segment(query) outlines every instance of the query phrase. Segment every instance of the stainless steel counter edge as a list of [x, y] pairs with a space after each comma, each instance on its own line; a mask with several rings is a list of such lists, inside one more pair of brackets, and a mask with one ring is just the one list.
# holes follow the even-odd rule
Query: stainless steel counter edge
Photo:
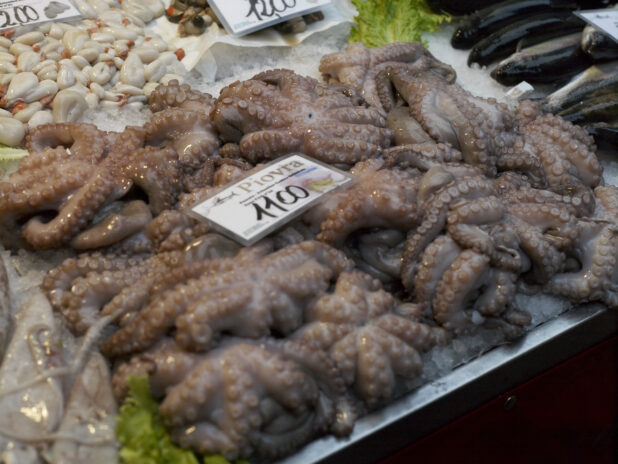
[[356, 464], [377, 462], [409, 444], [521, 383], [618, 332], [618, 312], [605, 309], [602, 305], [592, 304], [577, 307], [537, 327], [512, 344], [498, 347], [446, 375], [415, 390], [391, 404], [360, 419], [350, 437], [341, 440], [331, 436], [313, 441], [295, 454], [279, 462], [279, 464], [352, 462]]

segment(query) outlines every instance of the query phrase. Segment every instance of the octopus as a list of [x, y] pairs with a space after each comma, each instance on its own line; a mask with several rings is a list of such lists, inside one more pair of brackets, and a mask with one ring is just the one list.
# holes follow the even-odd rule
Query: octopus
[[384, 161], [373, 159], [357, 163], [350, 172], [358, 178], [357, 182], [347, 189], [330, 195], [327, 200], [304, 216], [306, 222], [319, 226], [320, 231], [316, 238], [322, 241], [340, 246], [352, 232], [365, 228], [386, 227], [407, 231], [419, 223], [420, 216], [416, 201], [417, 187], [416, 176], [406, 171], [383, 169]]
[[202, 274], [175, 287], [170, 291], [166, 292], [141, 309], [129, 322], [103, 342], [102, 349], [107, 356], [116, 357], [144, 350], [156, 343], [158, 339], [175, 327], [176, 331], [175, 338], [181, 347], [195, 351], [206, 351], [212, 348], [222, 333], [253, 339], [269, 335], [272, 331], [285, 335], [297, 329], [303, 322], [304, 310], [310, 303], [327, 289], [329, 285], [341, 272], [350, 268], [351, 264], [344, 254], [322, 243], [314, 241], [304, 241], [269, 254], [264, 246], [243, 249], [236, 258], [209, 260]]
[[211, 95], [192, 90], [187, 84], [181, 84], [176, 80], [172, 80], [166, 85], [160, 84], [149, 97], [149, 105], [154, 114], [144, 127], [146, 134], [146, 144], [156, 146], [171, 146], [178, 155], [180, 162], [187, 174], [191, 174], [200, 168], [208, 159], [216, 154], [219, 147], [219, 138], [209, 117], [209, 113], [213, 109], [215, 101]]
[[271, 159], [289, 153], [299, 151], [322, 161], [342, 166], [350, 166], [361, 160], [377, 156], [381, 150], [391, 144], [393, 133], [385, 127], [385, 120], [376, 109], [359, 105], [360, 101], [350, 89], [344, 86], [322, 84], [311, 78], [301, 76], [289, 70], [278, 69], [258, 74], [248, 81], [236, 82], [222, 90], [213, 111], [213, 122], [224, 142], [230, 142], [221, 148], [220, 152], [223, 157], [240, 156], [252, 162]]
[[[175, 205], [180, 189], [178, 160], [175, 152], [168, 148], [143, 147], [144, 129], [129, 127], [124, 132], [108, 135], [100, 134], [94, 137], [92, 151], [84, 148], [80, 128], [84, 127], [85, 134], [96, 134], [93, 126], [77, 123], [40, 125], [28, 135], [27, 142], [32, 152], [6, 181], [0, 182], [0, 214], [3, 236], [10, 236], [17, 229], [25, 241], [34, 248], [45, 249], [69, 245], [79, 249], [90, 249], [109, 245], [130, 236], [143, 228], [154, 215]], [[147, 203], [141, 199], [119, 206], [117, 200], [130, 200], [139, 190], [148, 198]]]
[[218, 234], [205, 233], [196, 237], [183, 247], [170, 248], [155, 254], [130, 255], [107, 253], [98, 253], [68, 258], [57, 267], [48, 272], [41, 286], [46, 293], [55, 310], [63, 315], [69, 328], [76, 334], [83, 334], [103, 316], [109, 316], [120, 320], [121, 324], [130, 318], [141, 308], [158, 297], [162, 292], [201, 274], [210, 264], [210, 259], [236, 256], [239, 246]]
[[343, 52], [326, 55], [320, 61], [319, 70], [327, 82], [334, 82], [348, 85], [360, 92], [366, 102], [386, 115], [380, 96], [378, 75], [390, 66], [404, 64], [411, 69], [428, 71], [441, 77], [450, 82], [455, 82], [456, 74], [453, 68], [439, 61], [419, 42], [411, 43], [397, 42], [374, 48], [368, 48], [359, 42], [349, 44]]
[[418, 350], [426, 351], [436, 344], [444, 344], [448, 338], [446, 331], [437, 327], [432, 327], [395, 312], [396, 301], [391, 294], [383, 290], [379, 281], [366, 274], [357, 271], [342, 273], [337, 281], [334, 293], [323, 296], [311, 309], [309, 319], [314, 322], [306, 325], [294, 334], [296, 338], [319, 350], [327, 352], [338, 368], [345, 383], [371, 408], [383, 403], [408, 390], [406, 383], [420, 375], [422, 363]]
[[578, 267], [570, 272], [560, 272], [552, 275], [545, 287], [551, 293], [567, 297], [579, 302], [600, 301], [612, 308], [618, 308], [618, 284], [616, 274], [616, 267], [618, 244], [618, 189], [613, 186], [599, 186], [594, 190], [599, 206], [591, 218], [583, 220], [577, 222], [579, 234], [566, 252], [577, 261]]
[[230, 339], [220, 347], [207, 353], [188, 353], [178, 349], [172, 341], [165, 342], [149, 352], [137, 356], [119, 368], [114, 378], [114, 384], [124, 390], [127, 376], [152, 371], [150, 379], [153, 394], [162, 399], [160, 410], [173, 440], [182, 446], [207, 454], [219, 453], [230, 459], [252, 455], [268, 459], [287, 454], [316, 435], [331, 431], [338, 435], [349, 434], [355, 415], [345, 396], [345, 390], [335, 366], [325, 354], [293, 340], [281, 342], [266, 338], [259, 343], [238, 339]]

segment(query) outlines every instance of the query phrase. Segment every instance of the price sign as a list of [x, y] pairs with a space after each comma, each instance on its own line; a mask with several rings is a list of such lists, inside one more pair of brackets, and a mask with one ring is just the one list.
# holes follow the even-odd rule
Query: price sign
[[80, 16], [80, 13], [69, 0], [54, 0], [50, 1], [42, 0], [0, 0], [0, 30], [34, 24], [48, 21], [65, 19]]
[[229, 34], [241, 36], [300, 15], [311, 13], [329, 4], [332, 0], [209, 0], [209, 4], [213, 9]]
[[189, 213], [197, 218], [206, 220], [227, 235], [244, 245], [250, 245], [288, 222], [306, 210], [331, 191], [353, 181], [351, 175], [301, 155], [290, 155], [274, 162], [255, 173], [239, 181], [192, 207]]
[[600, 9], [598, 10], [588, 10], [575, 12], [575, 14], [593, 26], [609, 35], [614, 41], [618, 42], [618, 9]]

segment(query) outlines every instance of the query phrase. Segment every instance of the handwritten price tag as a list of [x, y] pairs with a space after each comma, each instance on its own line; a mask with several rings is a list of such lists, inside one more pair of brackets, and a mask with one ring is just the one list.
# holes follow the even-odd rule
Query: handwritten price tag
[[318, 10], [331, 2], [331, 0], [209, 0], [209, 4], [225, 27], [228, 33], [239, 36], [244, 35], [300, 15], [307, 14]]
[[259, 171], [230, 186], [192, 207], [189, 213], [199, 219], [205, 219], [225, 234], [244, 245], [250, 245], [288, 222], [306, 210], [326, 194], [353, 181], [353, 177], [346, 173], [301, 155], [290, 155], [268, 165]]
[[593, 26], [609, 35], [614, 41], [618, 42], [618, 9], [600, 9], [598, 10], [588, 10], [575, 12], [575, 14]]
[[69, 0], [0, 0], [0, 30], [34, 24], [48, 21], [65, 19], [80, 16], [80, 12], [75, 7]]

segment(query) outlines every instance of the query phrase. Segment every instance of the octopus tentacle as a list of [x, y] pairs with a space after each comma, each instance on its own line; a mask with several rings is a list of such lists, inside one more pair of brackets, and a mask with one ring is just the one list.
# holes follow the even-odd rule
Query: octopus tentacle
[[469, 250], [464, 250], [454, 261], [444, 274], [437, 288], [432, 304], [434, 319], [446, 328], [457, 331], [462, 329], [467, 325], [468, 319], [464, 310], [465, 305], [472, 294], [484, 284], [489, 267], [489, 258]]
[[95, 125], [83, 123], [78, 124], [68, 123], [55, 123], [53, 124], [46, 124], [38, 126], [31, 130], [26, 138], [26, 147], [30, 152], [37, 153], [42, 151], [48, 147], [54, 148], [61, 146], [69, 149], [72, 156], [80, 159], [87, 160], [94, 163], [100, 160], [104, 155], [106, 148], [106, 141], [103, 133]]

